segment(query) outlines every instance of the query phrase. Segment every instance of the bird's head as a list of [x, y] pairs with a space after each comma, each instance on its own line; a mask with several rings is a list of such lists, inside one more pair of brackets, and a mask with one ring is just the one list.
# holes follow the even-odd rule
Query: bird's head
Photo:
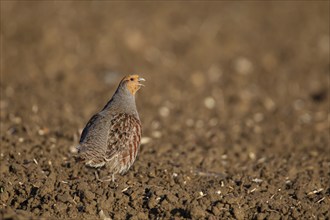
[[130, 75], [126, 76], [121, 80], [120, 85], [122, 88], [126, 89], [133, 95], [142, 87], [140, 86], [144, 86], [144, 85], [140, 83], [146, 80], [145, 79], [136, 75]]

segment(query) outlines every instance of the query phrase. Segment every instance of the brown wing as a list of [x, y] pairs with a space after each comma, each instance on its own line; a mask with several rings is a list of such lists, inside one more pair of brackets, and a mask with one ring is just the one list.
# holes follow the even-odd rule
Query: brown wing
[[123, 173], [127, 171], [134, 162], [138, 152], [140, 143], [141, 135], [141, 125], [139, 119], [132, 115], [122, 113], [114, 116], [110, 123], [110, 127], [107, 141], [108, 147], [106, 153], [106, 159], [110, 168], [113, 173]]

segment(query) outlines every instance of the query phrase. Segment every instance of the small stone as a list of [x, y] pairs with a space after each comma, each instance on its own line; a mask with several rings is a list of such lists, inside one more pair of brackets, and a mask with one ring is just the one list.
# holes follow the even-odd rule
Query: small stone
[[95, 197], [94, 193], [93, 193], [90, 191], [85, 191], [85, 194], [84, 194], [86, 198], [86, 199], [90, 201], [94, 199]]
[[205, 211], [198, 206], [193, 206], [190, 211], [191, 215], [192, 218], [195, 219], [199, 219], [205, 217]]
[[220, 210], [215, 206], [213, 206], [212, 209], [212, 213], [217, 216], [220, 215]]
[[256, 122], [260, 122], [263, 121], [264, 117], [265, 116], [261, 113], [256, 113], [253, 118], [254, 118], [255, 123]]
[[194, 124], [194, 120], [192, 119], [188, 119], [186, 120], [186, 124], [188, 127], [192, 127]]
[[212, 118], [211, 120], [210, 118], [209, 125], [212, 126], [216, 126], [218, 123], [218, 119], [216, 118]]
[[202, 120], [198, 120], [196, 123], [196, 128], [203, 128], [204, 126], [204, 121]]
[[301, 122], [305, 124], [309, 124], [311, 122], [312, 118], [310, 114], [306, 113], [304, 114], [299, 118]]
[[140, 219], [148, 219], [148, 217], [145, 213], [141, 212], [139, 212], [137, 216], [139, 220]]
[[256, 158], [256, 156], [254, 152], [250, 152], [249, 154], [249, 158], [253, 160], [257, 159]]
[[258, 178], [254, 178], [253, 180], [252, 178], [252, 182], [258, 183], [262, 183], [263, 181], [263, 180]]
[[78, 152], [77, 148], [75, 147], [77, 146], [70, 146], [70, 148], [69, 148], [71, 153], [73, 153], [74, 154]]
[[217, 81], [221, 78], [222, 74], [222, 73], [221, 69], [217, 66], [216, 65], [212, 65], [209, 69], [208, 72], [209, 79], [212, 81]]
[[178, 202], [178, 198], [172, 194], [170, 193], [166, 195], [167, 200], [171, 203], [177, 204], [176, 203]]
[[205, 80], [204, 76], [202, 72], [196, 72], [191, 75], [191, 80], [192, 84], [196, 87], [200, 87], [204, 85], [205, 81]]
[[152, 134], [153, 137], [156, 138], [160, 138], [162, 135], [163, 134], [159, 131], [153, 131]]
[[241, 208], [235, 207], [233, 210], [234, 215], [236, 219], [240, 220], [244, 219], [245, 214], [244, 216], [244, 210]]
[[111, 220], [111, 218], [105, 215], [105, 214], [103, 210], [102, 209], [99, 213], [100, 218], [103, 220]]
[[32, 111], [33, 113], [37, 113], [38, 111], [38, 106], [37, 105], [33, 105], [32, 107]]
[[49, 129], [47, 128], [43, 128], [38, 130], [38, 134], [41, 136], [45, 135], [49, 133]]
[[253, 129], [254, 133], [259, 134], [262, 132], [262, 128], [259, 126], [254, 126]]
[[161, 107], [159, 110], [159, 114], [163, 117], [165, 117], [169, 116], [170, 112], [169, 108], [165, 107]]
[[265, 107], [268, 111], [272, 111], [274, 110], [276, 106], [273, 100], [269, 98], [266, 98], [263, 103]]
[[305, 102], [303, 100], [299, 99], [298, 99], [294, 101], [293, 105], [294, 109], [298, 111], [299, 110], [303, 109], [305, 105]]
[[266, 213], [259, 213], [257, 216], [257, 220], [262, 220], [266, 219], [267, 215]]
[[215, 106], [215, 102], [214, 98], [210, 97], [206, 97], [204, 100], [204, 104], [206, 108], [211, 109], [213, 109]]
[[244, 57], [242, 57], [238, 58], [235, 62], [235, 68], [237, 72], [238, 73], [244, 75], [246, 75], [252, 72], [253, 70], [253, 66], [251, 62], [251, 61]]
[[280, 214], [275, 212], [271, 212], [269, 216], [268, 215], [268, 219], [276, 220], [280, 220], [281, 219], [281, 215]]
[[58, 202], [59, 201], [60, 201], [64, 203], [72, 200], [71, 196], [68, 194], [66, 193], [62, 195], [57, 195], [56, 197]]
[[152, 139], [149, 137], [142, 137], [141, 140], [141, 145], [150, 143]]

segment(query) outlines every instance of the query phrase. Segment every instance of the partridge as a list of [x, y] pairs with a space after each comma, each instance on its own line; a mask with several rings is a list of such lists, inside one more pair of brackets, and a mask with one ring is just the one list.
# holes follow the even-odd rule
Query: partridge
[[82, 132], [79, 144], [77, 147], [78, 155], [88, 166], [96, 168], [103, 167], [105, 166], [112, 175], [112, 179], [114, 182], [114, 175], [118, 173], [123, 174], [129, 170], [135, 160], [140, 147], [141, 133], [141, 124], [137, 110], [135, 100], [135, 93], [143, 86], [141, 82], [146, 80], [136, 75], [130, 75], [123, 78], [114, 94], [110, 100], [101, 111], [93, 116], [88, 122]]

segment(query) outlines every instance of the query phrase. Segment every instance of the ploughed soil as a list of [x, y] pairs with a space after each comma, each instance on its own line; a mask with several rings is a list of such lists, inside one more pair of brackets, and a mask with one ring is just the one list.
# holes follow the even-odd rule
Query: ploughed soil
[[[42, 2], [20, 1], [1, 1], [1, 138], [0, 219], [231, 219], [330, 219], [329, 78], [329, 2], [294, 1], [290, 2], [189, 2], [84, 2], [46, 1]], [[110, 98], [121, 78], [128, 73], [138, 73], [148, 80], [136, 96], [137, 105], [143, 126], [143, 140], [137, 160], [126, 175], [117, 175], [115, 182], [97, 182], [94, 171], [75, 160], [75, 149], [81, 131], [91, 116], [102, 108]], [[98, 173], [105, 177], [108, 173], [104, 168]]]

